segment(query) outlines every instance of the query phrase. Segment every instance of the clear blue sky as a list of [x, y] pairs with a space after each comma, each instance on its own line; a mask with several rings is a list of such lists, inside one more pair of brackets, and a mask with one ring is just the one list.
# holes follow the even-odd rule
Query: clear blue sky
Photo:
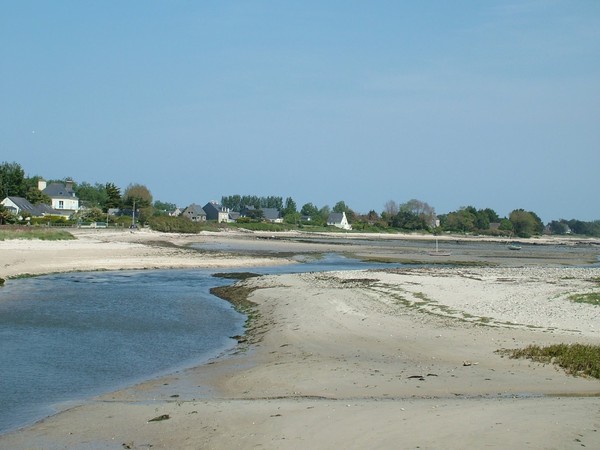
[[250, 0], [228, 1], [57, 1], [0, 0], [0, 161], [18, 162], [29, 176], [116, 184], [123, 189], [132, 182], [147, 185], [155, 199], [185, 206], [235, 194], [291, 196], [299, 204], [333, 205], [341, 199], [357, 212], [382, 211], [388, 199], [402, 203], [416, 197], [444, 213], [466, 206], [495, 209], [502, 217], [517, 207], [536, 212], [545, 221], [560, 219], [600, 220], [600, 0], [444, 1], [320, 1]]

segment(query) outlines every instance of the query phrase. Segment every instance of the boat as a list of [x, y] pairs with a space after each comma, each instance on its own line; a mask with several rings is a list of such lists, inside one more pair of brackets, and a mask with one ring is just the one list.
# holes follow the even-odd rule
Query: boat
[[508, 245], [508, 249], [511, 250], [517, 250], [517, 251], [522, 249], [522, 246], [517, 243], [512, 243]]
[[432, 256], [450, 256], [452, 252], [448, 251], [441, 251], [439, 250], [438, 239], [436, 239], [436, 246], [435, 251], [429, 252], [429, 255]]

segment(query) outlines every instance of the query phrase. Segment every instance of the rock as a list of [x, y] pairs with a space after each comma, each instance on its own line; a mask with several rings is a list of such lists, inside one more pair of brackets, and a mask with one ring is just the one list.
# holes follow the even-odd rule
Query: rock
[[165, 414], [158, 416], [154, 418], [148, 420], [148, 422], [151, 422], [162, 421], [170, 419], [170, 417], [168, 414]]

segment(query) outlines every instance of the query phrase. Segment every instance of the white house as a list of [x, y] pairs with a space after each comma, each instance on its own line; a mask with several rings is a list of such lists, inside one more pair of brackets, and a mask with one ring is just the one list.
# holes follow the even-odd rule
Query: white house
[[340, 213], [331, 213], [327, 220], [327, 225], [334, 226], [346, 230], [351, 230], [352, 228], [347, 219], [345, 212]]
[[38, 189], [51, 198], [51, 207], [56, 210], [63, 211], [67, 211], [72, 213], [76, 212], [80, 209], [79, 200], [73, 189], [73, 183], [70, 179], [63, 183], [50, 183], [48, 186], [45, 180], [38, 180]]
[[54, 216], [63, 216], [68, 218], [71, 214], [56, 210], [45, 204], [34, 205], [24, 198], [20, 197], [10, 196], [4, 199], [0, 202], [3, 206], [22, 220], [35, 217]]

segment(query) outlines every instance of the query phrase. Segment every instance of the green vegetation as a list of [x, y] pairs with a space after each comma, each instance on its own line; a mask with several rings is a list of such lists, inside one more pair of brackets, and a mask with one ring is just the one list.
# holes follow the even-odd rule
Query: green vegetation
[[569, 296], [570, 300], [576, 303], [584, 303], [598, 306], [600, 303], [600, 293], [583, 293], [581, 294], [573, 294]]
[[536, 345], [530, 345], [523, 349], [503, 350], [497, 351], [502, 354], [505, 354], [514, 359], [525, 358], [536, 362], [556, 364], [562, 368], [568, 373], [575, 376], [587, 376], [600, 379], [600, 346], [593, 345], [573, 344], [558, 344], [545, 347], [541, 347]]
[[214, 222], [194, 222], [184, 217], [174, 217], [161, 215], [159, 216], [153, 216], [148, 219], [148, 224], [153, 230], [161, 232], [184, 233], [198, 233], [202, 231], [217, 231], [222, 227]]
[[[154, 201], [150, 190], [143, 184], [129, 184], [123, 192], [113, 183], [89, 183], [84, 181], [71, 184], [83, 208], [68, 220], [62, 218], [31, 218], [30, 223], [56, 226], [86, 222], [106, 222], [128, 227], [133, 221], [141, 225], [148, 225], [156, 231], [194, 233], [208, 229], [217, 230], [231, 225], [250, 230], [275, 232], [296, 229], [307, 231], [348, 232], [326, 224], [330, 212], [344, 212], [354, 232], [394, 233], [398, 232], [483, 234], [485, 235], [528, 238], [548, 231], [553, 234], [568, 234], [600, 237], [600, 220], [589, 222], [574, 220], [553, 220], [546, 228], [535, 212], [518, 209], [513, 210], [508, 217], [501, 217], [491, 208], [477, 209], [470, 205], [444, 214], [437, 214], [432, 206], [421, 200], [413, 199], [399, 204], [392, 200], [385, 203], [384, 209], [380, 214], [373, 209], [366, 214], [358, 214], [343, 200], [336, 202], [332, 208], [328, 205], [318, 207], [311, 203], [306, 203], [299, 209], [293, 197], [271, 196], [243, 195], [230, 195], [221, 197], [221, 205], [239, 214], [245, 208], [250, 208], [247, 217], [232, 225], [198, 224], [184, 224], [174, 220], [155, 220], [156, 217], [167, 216], [178, 208], [175, 204], [158, 200]], [[0, 191], [3, 196], [24, 197], [33, 204], [50, 204], [50, 199], [38, 189], [39, 176], [26, 176], [22, 167], [16, 162], [2, 162], [0, 166]], [[27, 223], [27, 218], [18, 216], [0, 205], [0, 224]], [[261, 213], [264, 208], [277, 209], [284, 224], [269, 224]], [[108, 214], [111, 209], [121, 209], [115, 217]], [[48, 180], [48, 182], [64, 182], [64, 180]]]
[[33, 227], [2, 227], [0, 230], [0, 241], [15, 239], [28, 239], [51, 240], [72, 240], [76, 238], [73, 235], [67, 231]]

